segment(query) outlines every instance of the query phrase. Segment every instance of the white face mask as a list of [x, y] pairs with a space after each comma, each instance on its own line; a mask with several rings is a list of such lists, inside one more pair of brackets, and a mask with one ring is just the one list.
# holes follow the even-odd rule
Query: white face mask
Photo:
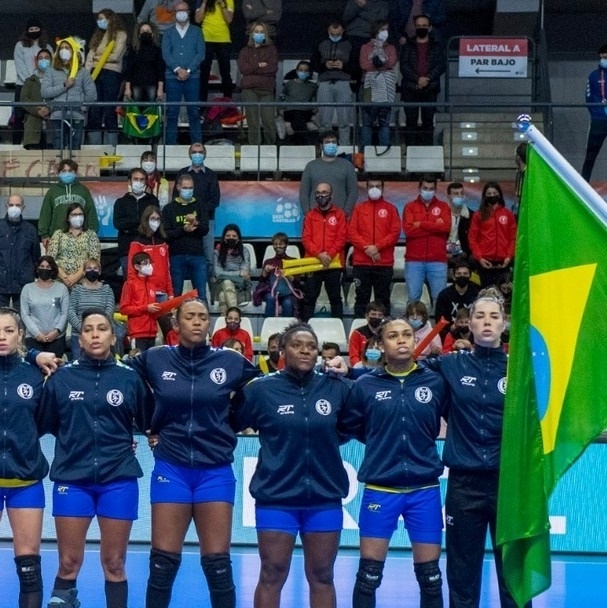
[[378, 200], [382, 195], [382, 191], [380, 188], [376, 187], [372, 187], [368, 189], [368, 195], [370, 200]]
[[156, 163], [152, 161], [143, 161], [141, 165], [143, 170], [148, 174], [154, 172], [156, 168]]
[[59, 50], [59, 56], [62, 61], [66, 61], [70, 60], [72, 56], [72, 52], [70, 49], [64, 48]]
[[145, 190], [145, 183], [136, 181], [131, 183], [131, 188], [132, 192], [136, 195], [143, 194]]
[[82, 228], [82, 227], [84, 223], [84, 218], [81, 214], [77, 216], [73, 216], [69, 218], [69, 222], [71, 226], [71, 227], [76, 228]]
[[160, 226], [160, 223], [162, 223], [158, 220], [149, 220], [148, 224], [152, 232], [156, 232]]
[[153, 272], [153, 265], [151, 264], [146, 264], [148, 265], [140, 266], [140, 273], [145, 276], [151, 276]]
[[10, 220], [16, 220], [20, 218], [22, 213], [22, 209], [20, 207], [14, 206], [9, 206], [7, 209], [7, 215]]
[[178, 23], [182, 24], [186, 23], [189, 19], [189, 16], [187, 11], [177, 11], [176, 14], [176, 19]]
[[387, 30], [380, 30], [377, 35], [377, 39], [382, 42], [383, 42], [387, 41], [389, 34]]

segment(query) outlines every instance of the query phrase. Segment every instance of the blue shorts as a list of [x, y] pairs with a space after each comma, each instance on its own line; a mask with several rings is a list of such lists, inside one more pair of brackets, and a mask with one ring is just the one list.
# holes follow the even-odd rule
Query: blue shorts
[[42, 481], [39, 481], [34, 484], [28, 486], [16, 487], [0, 487], [0, 512], [2, 512], [5, 502], [7, 508], [38, 508], [43, 509], [45, 506], [45, 498], [44, 489]]
[[322, 509], [284, 509], [256, 506], [255, 510], [256, 516], [256, 530], [261, 531], [279, 531], [294, 535], [308, 533], [341, 531], [343, 526], [343, 512], [341, 507]]
[[160, 459], [156, 459], [151, 479], [151, 503], [168, 503], [193, 504], [207, 502], [226, 502], [234, 505], [236, 481], [231, 464], [191, 468], [169, 463]]
[[139, 495], [137, 478], [130, 478], [104, 484], [79, 484], [55, 482], [53, 489], [53, 517], [91, 517], [98, 516], [123, 520], [136, 520], [138, 516], [138, 501]]
[[411, 542], [435, 544], [441, 544], [443, 523], [440, 490], [439, 486], [416, 490], [406, 493], [393, 493], [365, 488], [361, 504], [359, 521], [360, 537], [369, 537], [390, 539], [393, 533], [397, 528], [399, 516], [403, 516], [406, 528]]

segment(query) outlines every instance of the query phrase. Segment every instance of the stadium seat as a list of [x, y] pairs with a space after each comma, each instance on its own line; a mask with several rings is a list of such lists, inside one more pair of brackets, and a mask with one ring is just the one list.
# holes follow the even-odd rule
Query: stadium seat
[[396, 246], [394, 252], [394, 256], [393, 275], [395, 279], [400, 280], [404, 279], [404, 274], [405, 260], [404, 258], [406, 250], [406, 246]]
[[136, 167], [140, 167], [140, 158], [143, 153], [150, 150], [150, 145], [121, 144], [116, 145], [116, 156], [120, 156], [123, 158], [116, 163], [116, 169], [122, 172], [127, 172]]
[[5, 61], [4, 82], [4, 87], [11, 89], [15, 88], [17, 79], [17, 75], [15, 61], [11, 59]]
[[307, 163], [316, 158], [316, 148], [312, 145], [304, 145], [300, 146], [294, 145], [284, 145], [280, 147], [279, 153], [278, 170], [282, 172], [303, 172]]
[[285, 328], [294, 323], [299, 321], [294, 317], [268, 317], [263, 320], [263, 322], [260, 333], [260, 341], [255, 345], [257, 350], [265, 351], [267, 348], [268, 337], [275, 333], [279, 333], [285, 330]]
[[352, 321], [348, 335], [349, 339], [351, 335], [358, 327], [361, 327], [367, 324], [367, 322], [366, 318], [356, 318], [352, 320]]
[[205, 145], [206, 151], [205, 166], [218, 173], [227, 172], [231, 173], [235, 171], [235, 147], [232, 145]]
[[443, 146], [408, 146], [406, 150], [406, 161], [405, 165], [406, 173], [413, 174], [437, 173], [441, 174], [445, 172], [444, 163], [444, 153]]
[[364, 151], [364, 168], [367, 173], [396, 173], [400, 174], [402, 170], [402, 154], [401, 147], [398, 145], [387, 148], [380, 146], [365, 146]]
[[[408, 293], [407, 284], [403, 282], [395, 282], [392, 287], [390, 298], [393, 314], [404, 314], [408, 299]], [[420, 301], [424, 303], [428, 309], [429, 313], [431, 310], [431, 298], [426, 284], [424, 284]]]
[[278, 155], [276, 145], [256, 145], [242, 144], [240, 151], [240, 172], [273, 172], [277, 170], [277, 163]]
[[309, 323], [316, 333], [319, 340], [319, 348], [323, 342], [334, 342], [339, 345], [340, 351], [347, 352], [348, 347], [348, 343], [342, 319], [319, 317], [313, 317], [309, 319]]
[[[254, 338], [254, 334], [252, 325], [251, 320], [247, 317], [241, 315], [241, 328], [249, 333], [252, 343]], [[213, 329], [213, 333], [226, 326], [225, 316], [222, 315], [217, 318], [214, 325]]]
[[259, 276], [260, 270], [258, 266], [256, 255], [254, 247], [251, 243], [243, 243], [243, 247], [249, 252], [250, 258], [251, 272], [251, 276]]
[[[299, 248], [295, 245], [288, 245], [287, 247], [286, 254], [291, 257], [299, 259], [301, 258], [301, 254]], [[264, 253], [261, 263], [263, 263], [264, 260], [269, 259], [275, 256], [275, 253], [272, 245], [268, 245]]]
[[157, 152], [157, 162], [158, 170], [161, 171], [177, 172], [182, 168], [190, 164], [189, 153], [188, 155], [189, 145], [166, 145], [164, 146], [159, 146]]

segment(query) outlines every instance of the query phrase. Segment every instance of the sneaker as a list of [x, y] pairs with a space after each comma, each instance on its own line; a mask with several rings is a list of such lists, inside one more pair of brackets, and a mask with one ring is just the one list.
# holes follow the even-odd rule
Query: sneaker
[[81, 603], [77, 598], [78, 591], [75, 589], [63, 590], [53, 590], [53, 595], [50, 599], [47, 608], [80, 608]]

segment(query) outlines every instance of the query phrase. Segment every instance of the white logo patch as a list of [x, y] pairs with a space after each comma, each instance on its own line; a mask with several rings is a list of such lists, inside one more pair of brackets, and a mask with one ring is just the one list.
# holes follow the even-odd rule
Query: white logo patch
[[175, 381], [176, 377], [176, 372], [164, 371], [161, 376], [162, 380]]
[[210, 375], [210, 379], [216, 384], [220, 385], [225, 383], [227, 377], [226, 372], [224, 368], [216, 368], [211, 371]]
[[375, 399], [375, 400], [380, 401], [391, 399], [391, 390], [386, 390], [388, 391], [380, 391], [376, 392]]
[[106, 399], [108, 403], [112, 406], [116, 407], [121, 405], [124, 401], [124, 397], [122, 392], [117, 389], [111, 389], [106, 395]]
[[277, 409], [277, 413], [281, 415], [285, 415], [294, 414], [294, 405], [290, 404], [288, 405], [280, 405]]
[[60, 485], [58, 486], [57, 487], [57, 493], [61, 495], [66, 495], [68, 491], [69, 487], [70, 486]]
[[476, 377], [468, 376], [464, 376], [460, 379], [460, 383], [464, 386], [468, 386], [472, 387], [476, 386]]
[[316, 411], [321, 415], [326, 416], [330, 415], [332, 408], [330, 402], [324, 399], [320, 399], [316, 402], [315, 407]]
[[506, 377], [502, 377], [498, 382], [497, 387], [501, 394], [506, 394]]
[[33, 389], [31, 385], [25, 383], [18, 385], [17, 392], [18, 394], [21, 398], [26, 399], [31, 399], [33, 395]]
[[378, 217], [382, 218], [386, 218], [388, 215], [388, 211], [385, 209], [380, 209], [378, 212]]
[[431, 211], [431, 214], [435, 216], [440, 216], [441, 212], [441, 209], [438, 207], [433, 207]]
[[70, 391], [70, 392], [68, 397], [70, 401], [79, 401], [84, 400], [84, 391]]
[[428, 387], [420, 387], [415, 390], [414, 396], [416, 400], [421, 403], [429, 403], [432, 399], [433, 395], [432, 390]]

